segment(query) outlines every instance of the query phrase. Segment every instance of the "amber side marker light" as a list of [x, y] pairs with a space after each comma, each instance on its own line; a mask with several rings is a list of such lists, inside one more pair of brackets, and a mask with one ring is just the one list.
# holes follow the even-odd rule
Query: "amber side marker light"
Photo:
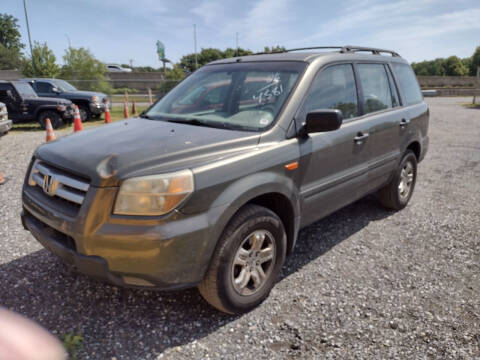
[[291, 162], [293, 163], [286, 164], [285, 167], [286, 169], [291, 171], [297, 169], [298, 167], [298, 162]]

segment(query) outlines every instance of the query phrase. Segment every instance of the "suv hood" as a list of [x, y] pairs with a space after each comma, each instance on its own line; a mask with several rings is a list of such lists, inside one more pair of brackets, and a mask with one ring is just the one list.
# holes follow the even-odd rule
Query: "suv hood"
[[92, 186], [118, 186], [121, 180], [133, 176], [140, 176], [168, 172], [195, 167], [217, 160], [222, 159], [256, 149], [261, 134], [243, 131], [238, 131], [144, 119], [138, 118], [122, 121], [77, 133], [38, 147], [35, 156], [57, 167], [62, 168], [78, 175], [90, 177]]
[[85, 91], [77, 90], [79, 91], [69, 91], [63, 92], [59, 95], [62, 96], [68, 96], [68, 98], [73, 98], [77, 99], [79, 98], [86, 99], [90, 100], [92, 96], [97, 96], [101, 100], [108, 95], [99, 92]]

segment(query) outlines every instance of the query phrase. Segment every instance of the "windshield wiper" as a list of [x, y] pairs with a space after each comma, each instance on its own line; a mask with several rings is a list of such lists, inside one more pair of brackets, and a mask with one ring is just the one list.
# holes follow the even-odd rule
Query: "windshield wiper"
[[205, 120], [201, 120], [197, 118], [170, 118], [166, 121], [170, 122], [186, 124], [198, 126], [203, 126], [215, 128], [226, 128], [225, 124], [224, 123], [214, 122], [210, 122]]

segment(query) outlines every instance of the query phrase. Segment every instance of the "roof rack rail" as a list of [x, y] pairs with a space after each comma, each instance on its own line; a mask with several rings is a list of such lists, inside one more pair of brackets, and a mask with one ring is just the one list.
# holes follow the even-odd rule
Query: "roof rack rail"
[[343, 46], [341, 51], [342, 53], [353, 52], [359, 52], [363, 51], [370, 52], [375, 55], [379, 55], [382, 53], [388, 53], [392, 55], [392, 57], [400, 57], [400, 55], [396, 52], [391, 50], [375, 48], [366, 47], [350, 45], [345, 45], [347, 46]]
[[265, 52], [255, 53], [255, 55], [272, 54], [307, 50], [330, 49], [335, 49], [340, 51], [340, 53], [350, 53], [361, 52], [365, 51], [366, 52], [370, 52], [375, 55], [379, 55], [382, 53], [388, 53], [392, 55], [392, 57], [401, 57], [397, 52], [391, 50], [375, 48], [366, 47], [349, 45], [343, 46], [318, 46], [312, 47], [296, 48], [277, 51], [272, 52], [268, 53]]

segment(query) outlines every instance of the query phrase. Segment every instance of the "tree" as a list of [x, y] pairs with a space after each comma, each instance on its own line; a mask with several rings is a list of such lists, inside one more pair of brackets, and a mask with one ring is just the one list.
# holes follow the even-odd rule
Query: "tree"
[[446, 70], [445, 59], [441, 58], [437, 58], [437, 59], [429, 61], [424, 61], [417, 63], [412, 63], [412, 67], [417, 75], [424, 76], [446, 76]]
[[19, 20], [10, 15], [0, 13], [0, 70], [16, 69], [20, 67], [23, 57], [22, 50], [25, 46], [21, 41], [21, 36], [18, 29], [19, 27], [17, 23]]
[[479, 68], [480, 66], [480, 46], [478, 46], [478, 48], [477, 46], [473, 55], [472, 54], [470, 69], [470, 75], [472, 76], [476, 76], [478, 66]]
[[77, 84], [80, 89], [87, 90], [102, 91], [108, 93], [110, 93], [112, 89], [106, 77], [107, 68], [105, 64], [95, 58], [88, 49], [82, 47], [77, 49], [71, 47], [66, 50], [64, 57], [63, 55], [64, 64], [61, 70], [61, 77], [65, 79], [72, 80]]
[[[218, 49], [212, 48], [206, 48], [208, 49], [203, 49], [197, 55], [198, 68], [212, 61], [225, 58], [236, 57], [237, 49], [228, 48], [224, 51]], [[183, 56], [180, 61], [180, 66], [190, 72], [195, 71], [195, 53]], [[238, 48], [238, 56], [250, 55], [254, 53], [247, 49]]]
[[52, 50], [48, 48], [47, 43], [40, 44], [39, 42], [35, 42], [33, 48], [33, 52], [32, 57], [36, 66], [34, 70], [31, 59], [25, 59], [22, 66], [22, 74], [28, 77], [40, 77], [53, 78], [58, 76], [60, 72], [60, 69], [56, 62], [56, 58]]
[[0, 44], [0, 70], [7, 70], [16, 69], [20, 68], [20, 67], [22, 63], [22, 59], [16, 51], [14, 50], [7, 49], [3, 44]]
[[10, 15], [0, 13], [0, 43], [6, 48], [12, 50], [16, 50], [19, 54], [25, 46], [21, 41], [21, 35], [19, 31], [18, 19]]
[[264, 47], [264, 53], [270, 53], [283, 52], [287, 49], [283, 46], [276, 45], [278, 46], [272, 46], [271, 48], [267, 46]]
[[186, 75], [184, 70], [180, 64], [175, 64], [172, 69], [167, 69], [166, 72], [164, 81], [157, 87], [157, 90], [161, 93], [166, 93], [176, 86], [180, 81], [184, 79]]
[[251, 50], [245, 49], [239, 47], [238, 50], [238, 56], [237, 53], [237, 49], [229, 48], [227, 48], [224, 52], [224, 58], [227, 58], [239, 56], [245, 56], [252, 55], [253, 53]]
[[469, 71], [469, 70], [464, 64], [461, 59], [456, 56], [451, 56], [445, 60], [445, 71], [447, 76], [464, 76], [468, 75]]

